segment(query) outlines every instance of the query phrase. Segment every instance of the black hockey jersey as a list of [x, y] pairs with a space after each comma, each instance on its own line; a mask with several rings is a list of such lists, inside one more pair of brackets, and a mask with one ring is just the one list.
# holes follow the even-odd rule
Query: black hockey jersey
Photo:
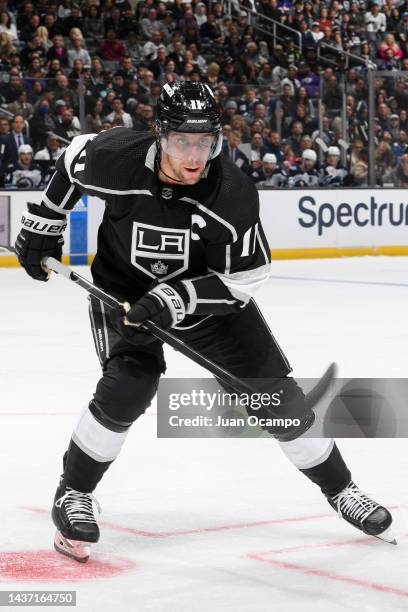
[[259, 204], [257, 191], [251, 180], [226, 158], [220, 156], [210, 163], [203, 178], [194, 186], [176, 186], [162, 183], [158, 180], [155, 166], [156, 144], [151, 136], [123, 128], [116, 128], [96, 135], [84, 135], [76, 137], [57, 162], [57, 169], [43, 196], [43, 204], [55, 213], [68, 214], [83, 193], [98, 196], [106, 202], [106, 208], [98, 235], [98, 250], [91, 270], [97, 285], [123, 299], [133, 301], [141, 297], [155, 280], [168, 282], [183, 281], [189, 295], [188, 315], [224, 314], [237, 310], [247, 303], [253, 292], [269, 275], [270, 252], [259, 218]]

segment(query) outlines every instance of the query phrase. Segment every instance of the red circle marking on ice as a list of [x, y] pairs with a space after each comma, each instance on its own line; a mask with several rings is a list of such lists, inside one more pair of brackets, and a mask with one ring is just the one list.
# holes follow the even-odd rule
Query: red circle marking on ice
[[21, 551], [10, 551], [0, 552], [0, 580], [27, 581], [39, 581], [43, 582], [54, 581], [72, 581], [109, 578], [136, 568], [137, 564], [127, 558], [116, 556], [111, 556], [94, 553], [87, 563], [81, 563], [63, 556], [56, 552], [48, 550], [23, 550]]

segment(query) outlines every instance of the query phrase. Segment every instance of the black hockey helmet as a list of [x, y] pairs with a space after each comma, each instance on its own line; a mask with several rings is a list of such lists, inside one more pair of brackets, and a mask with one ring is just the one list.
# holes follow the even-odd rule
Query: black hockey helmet
[[209, 159], [213, 159], [221, 152], [222, 142], [222, 128], [220, 118], [220, 112], [212, 90], [208, 85], [198, 82], [173, 82], [164, 84], [157, 105], [157, 134], [159, 145], [162, 138], [167, 136], [169, 131], [175, 131], [189, 133], [209, 133], [214, 134], [214, 141]]

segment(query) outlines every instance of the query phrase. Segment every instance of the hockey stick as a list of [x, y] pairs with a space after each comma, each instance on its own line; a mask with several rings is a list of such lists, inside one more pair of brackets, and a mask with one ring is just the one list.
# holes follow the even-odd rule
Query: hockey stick
[[[161, 328], [151, 321], [147, 321], [142, 325], [136, 326], [148, 331], [156, 338], [167, 344], [209, 371], [215, 376], [220, 378], [241, 392], [253, 392], [253, 390], [242, 381], [220, 366], [219, 366], [185, 343], [170, 332]], [[123, 308], [124, 312], [128, 311], [130, 306], [127, 302], [123, 303], [93, 284], [85, 278], [75, 272], [69, 267], [52, 257], [45, 257], [42, 262], [43, 267], [58, 273], [87, 291], [91, 295], [100, 300], [109, 308], [113, 309], [118, 308]]]
[[[143, 324], [143, 328], [147, 330], [158, 339], [167, 344], [184, 355], [230, 385], [237, 391], [244, 393], [251, 393], [255, 391], [245, 383], [223, 368], [202, 355], [179, 339], [170, 332], [162, 329], [153, 323], [149, 321]], [[51, 257], [45, 257], [42, 263], [44, 267], [62, 275], [67, 279], [73, 282], [104, 303], [107, 307], [112, 308], [122, 307], [125, 312], [129, 308], [129, 304], [124, 304], [83, 277], [75, 272], [70, 267]], [[331, 363], [317, 383], [306, 396], [306, 404], [311, 408], [320, 401], [330, 385], [336, 373], [336, 363]], [[0, 252], [15, 253], [15, 248], [6, 246], [0, 246]]]
[[[209, 371], [215, 376], [230, 384], [234, 389], [243, 393], [253, 393], [255, 390], [248, 386], [243, 380], [239, 379], [229, 372], [201, 354], [178, 338], [170, 332], [162, 329], [151, 321], [147, 321], [142, 327], [147, 330], [158, 339], [166, 343]], [[121, 302], [105, 292], [86, 279], [75, 272], [70, 268], [52, 257], [48, 257], [43, 259], [43, 266], [56, 272], [83, 288], [91, 295], [101, 300], [107, 307], [112, 308], [122, 307], [126, 313], [129, 307], [129, 304]], [[331, 363], [324, 374], [313, 388], [306, 396], [306, 403], [311, 408], [318, 403], [327, 390], [336, 373], [336, 363]]]

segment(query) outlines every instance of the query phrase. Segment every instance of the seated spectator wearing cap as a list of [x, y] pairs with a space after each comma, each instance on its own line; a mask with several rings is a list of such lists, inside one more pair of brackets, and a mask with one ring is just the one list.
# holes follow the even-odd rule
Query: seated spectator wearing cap
[[331, 146], [327, 148], [326, 157], [326, 161], [322, 166], [320, 170], [321, 180], [321, 184], [325, 186], [343, 186], [349, 184], [349, 174], [347, 170], [340, 165], [340, 149], [336, 146]]
[[25, 118], [20, 114], [15, 114], [11, 124], [11, 131], [5, 136], [3, 138], [4, 151], [2, 161], [2, 170], [3, 172], [8, 168], [15, 165], [18, 161], [19, 157], [18, 151], [20, 146], [24, 144], [32, 145], [31, 139], [24, 134], [25, 126]]
[[18, 160], [13, 164], [9, 164], [5, 172], [5, 188], [15, 188], [30, 189], [40, 187], [42, 180], [42, 175], [39, 166], [33, 160], [33, 148], [28, 144], [22, 144], [18, 150]]
[[314, 187], [319, 186], [320, 182], [317, 166], [317, 153], [312, 149], [305, 149], [302, 154], [301, 161], [293, 166], [289, 171], [288, 186], [293, 188], [310, 187]]
[[221, 116], [221, 125], [230, 124], [233, 116], [237, 114], [238, 110], [238, 105], [236, 101], [234, 100], [228, 100], [225, 105], [224, 107], [224, 111]]
[[222, 149], [223, 154], [229, 158], [231, 162], [238, 166], [243, 172], [249, 175], [251, 172], [251, 168], [249, 160], [247, 156], [241, 151], [239, 147], [241, 143], [241, 138], [242, 136], [240, 132], [236, 130], [231, 130], [227, 138], [227, 142], [223, 144]]

